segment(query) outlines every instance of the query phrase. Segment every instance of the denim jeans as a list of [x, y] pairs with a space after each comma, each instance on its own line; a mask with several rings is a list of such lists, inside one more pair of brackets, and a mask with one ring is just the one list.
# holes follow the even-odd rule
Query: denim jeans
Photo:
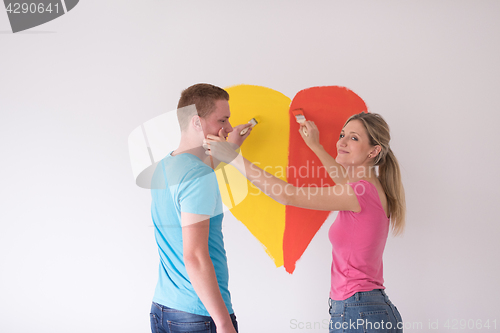
[[[198, 315], [177, 310], [167, 307], [154, 302], [152, 304], [150, 316], [152, 333], [182, 333], [189, 332], [196, 333], [200, 332], [207, 333], [213, 333], [217, 332], [215, 324], [213, 320], [210, 316], [206, 316]], [[238, 331], [236, 317], [233, 313], [230, 316], [237, 333]]]
[[329, 333], [352, 333], [356, 332], [369, 333], [374, 332], [399, 333], [403, 333], [403, 323], [402, 318], [399, 312], [389, 299], [384, 290], [378, 289], [365, 292], [358, 292], [346, 300], [340, 301], [329, 300], [331, 318], [329, 324]]

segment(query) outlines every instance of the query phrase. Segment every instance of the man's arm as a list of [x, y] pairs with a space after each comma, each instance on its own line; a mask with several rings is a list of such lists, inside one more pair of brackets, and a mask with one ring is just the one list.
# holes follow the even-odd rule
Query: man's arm
[[181, 212], [183, 245], [183, 253], [185, 266], [191, 282], [195, 291], [215, 322], [218, 332], [229, 333], [236, 333], [220, 291], [213, 264], [209, 255], [208, 243], [210, 220], [208, 215], [203, 215]]
[[[232, 132], [228, 135], [227, 141], [231, 143], [234, 147], [235, 150], [241, 147], [241, 146], [246, 139], [250, 135], [252, 128], [250, 123], [245, 123], [234, 127]], [[247, 132], [242, 136], [240, 134], [241, 131], [246, 128], [248, 128]]]

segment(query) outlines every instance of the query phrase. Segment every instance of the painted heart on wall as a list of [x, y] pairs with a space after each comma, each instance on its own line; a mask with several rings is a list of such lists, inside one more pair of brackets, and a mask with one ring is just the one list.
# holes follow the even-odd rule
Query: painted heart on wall
[[[314, 121], [320, 132], [320, 142], [330, 155], [336, 156], [336, 145], [342, 126], [350, 116], [368, 110], [362, 99], [352, 91], [344, 87], [328, 86], [307, 88], [297, 93], [293, 100], [275, 90], [261, 86], [247, 85], [239, 85], [226, 88], [230, 96], [231, 124], [245, 123], [254, 117], [258, 122], [242, 147], [242, 154], [257, 166], [296, 186], [330, 186], [334, 185], [317, 157], [305, 144], [299, 133], [299, 126], [291, 111], [299, 108], [303, 110], [306, 119]], [[305, 209], [282, 205], [269, 198], [248, 181], [246, 183], [248, 194], [233, 207], [229, 196], [235, 194], [242, 185], [242, 175], [232, 167], [224, 166], [225, 176], [216, 171], [224, 204], [229, 207], [231, 212], [260, 242], [277, 267], [283, 266], [288, 273], [292, 274], [298, 261], [319, 229], [331, 212]], [[228, 178], [233, 193], [224, 192]]]

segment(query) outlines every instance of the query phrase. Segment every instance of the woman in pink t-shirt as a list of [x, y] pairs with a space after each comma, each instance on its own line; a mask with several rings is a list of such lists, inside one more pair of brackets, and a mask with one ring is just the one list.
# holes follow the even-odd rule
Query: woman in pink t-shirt
[[[305, 142], [320, 159], [336, 185], [328, 188], [308, 187], [295, 187], [257, 167], [237, 153], [225, 141], [223, 137], [208, 136], [205, 146], [207, 153], [226, 163], [230, 163], [265, 193], [280, 203], [309, 209], [339, 211], [335, 221], [330, 228], [329, 235], [333, 250], [331, 276], [329, 332], [402, 332], [403, 323], [401, 316], [384, 291], [383, 268], [382, 258], [389, 230], [397, 235], [403, 231], [405, 219], [405, 201], [399, 166], [397, 161], [389, 145], [390, 138], [389, 127], [380, 115], [372, 113], [360, 113], [349, 118], [344, 125], [337, 143], [337, 155], [335, 159], [324, 150], [320, 143], [318, 129], [312, 121], [306, 121], [299, 131]], [[303, 127], [307, 128], [308, 136], [304, 135]], [[376, 171], [378, 165], [378, 177]]]

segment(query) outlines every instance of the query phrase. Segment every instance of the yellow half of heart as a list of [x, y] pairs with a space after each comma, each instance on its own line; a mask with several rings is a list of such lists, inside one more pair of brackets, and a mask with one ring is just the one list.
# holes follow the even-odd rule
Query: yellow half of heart
[[[290, 98], [275, 90], [259, 86], [247, 85], [238, 85], [226, 89], [230, 96], [229, 104], [231, 111], [230, 121], [233, 126], [245, 123], [254, 117], [258, 123], [253, 129], [251, 133], [242, 146], [241, 151], [242, 155], [259, 167], [276, 176], [286, 181], [286, 170], [288, 162], [289, 125], [288, 110], [291, 102]], [[263, 246], [268, 255], [273, 259], [276, 267], [283, 266], [283, 238], [285, 227], [285, 207], [262, 193], [231, 166], [224, 166], [224, 174], [221, 169], [216, 171], [223, 202], [228, 207], [235, 218], [242, 222], [252, 234]], [[233, 131], [230, 135], [240, 135]]]

